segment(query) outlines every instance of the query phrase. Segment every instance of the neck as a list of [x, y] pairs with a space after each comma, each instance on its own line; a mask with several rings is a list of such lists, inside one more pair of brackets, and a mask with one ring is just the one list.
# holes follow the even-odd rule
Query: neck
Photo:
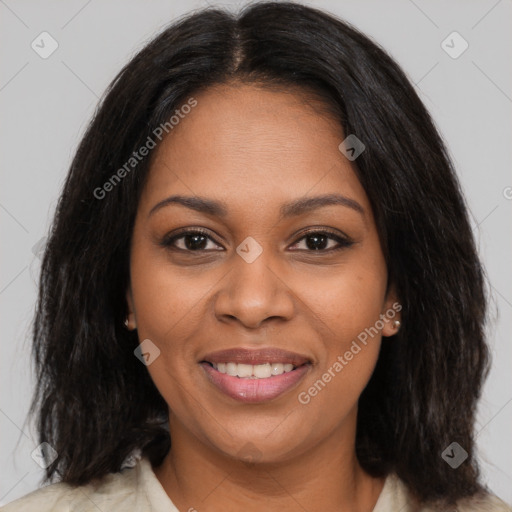
[[153, 470], [165, 490], [179, 510], [207, 510], [213, 512], [243, 510], [249, 512], [261, 512], [262, 506], [267, 511], [321, 510], [325, 512], [344, 510], [356, 512], [372, 512], [383, 486], [385, 478], [373, 478], [361, 469], [355, 454], [355, 431], [343, 433], [337, 430], [320, 444], [299, 456], [277, 463], [250, 463], [239, 461], [218, 452], [201, 442], [183, 425], [172, 422], [170, 426], [172, 448], [160, 466]]

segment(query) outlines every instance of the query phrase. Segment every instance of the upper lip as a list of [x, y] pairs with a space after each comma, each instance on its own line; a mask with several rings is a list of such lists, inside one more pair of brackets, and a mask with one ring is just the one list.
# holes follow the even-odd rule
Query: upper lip
[[255, 365], [269, 363], [273, 363], [292, 364], [297, 367], [312, 361], [306, 356], [296, 353], [276, 348], [262, 348], [258, 349], [238, 348], [233, 349], [226, 349], [210, 353], [204, 356], [201, 361], [213, 363], [222, 363], [231, 362]]

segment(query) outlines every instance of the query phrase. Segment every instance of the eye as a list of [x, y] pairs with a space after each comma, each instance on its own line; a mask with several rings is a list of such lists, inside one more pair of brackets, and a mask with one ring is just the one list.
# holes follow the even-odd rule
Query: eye
[[[353, 241], [346, 237], [325, 229], [323, 230], [312, 230], [305, 233], [295, 244], [296, 245], [301, 244], [299, 243], [305, 240], [306, 252], [322, 252], [324, 253], [339, 250], [353, 245]], [[336, 247], [328, 247], [330, 242], [335, 242]]]
[[[190, 252], [199, 252], [210, 251], [213, 247], [208, 247], [208, 243], [211, 242], [218, 247], [210, 236], [208, 232], [200, 229], [195, 229], [193, 230], [188, 230], [182, 231], [172, 236], [167, 236], [162, 240], [161, 244], [163, 247]], [[220, 250], [214, 248], [213, 250]]]

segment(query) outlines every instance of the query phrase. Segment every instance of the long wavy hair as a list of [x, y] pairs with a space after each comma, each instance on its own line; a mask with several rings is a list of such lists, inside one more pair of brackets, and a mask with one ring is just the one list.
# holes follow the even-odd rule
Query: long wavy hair
[[[125, 294], [129, 281], [129, 250], [138, 201], [151, 163], [148, 157], [101, 198], [94, 192], [103, 187], [163, 123], [192, 96], [214, 85], [236, 81], [277, 89], [300, 89], [321, 99], [327, 115], [334, 116], [346, 134], [355, 134], [367, 147], [355, 162], [357, 175], [371, 202], [390, 277], [403, 307], [401, 331], [383, 344], [375, 372], [360, 398], [355, 452], [361, 465], [370, 475], [383, 476], [395, 471], [417, 498], [425, 502], [441, 499], [450, 502], [486, 490], [480, 482], [474, 439], [475, 410], [489, 366], [489, 355], [484, 336], [487, 302], [485, 275], [478, 257], [464, 199], [447, 150], [428, 113], [403, 71], [382, 48], [347, 23], [324, 11], [291, 2], [256, 2], [235, 13], [218, 8], [206, 8], [181, 17], [148, 43], [118, 74], [108, 88], [76, 151], [61, 193], [43, 258], [33, 330], [33, 354], [38, 382], [29, 413], [37, 417], [38, 440], [50, 443], [59, 456], [46, 470], [44, 481], [60, 480], [76, 486], [120, 470], [123, 460], [137, 448], [157, 466], [170, 449], [166, 404], [153, 383], [145, 366], [132, 354], [138, 343], [137, 332], [127, 332], [123, 323], [127, 313]], [[454, 441], [468, 452], [468, 459], [454, 471], [440, 455]]]

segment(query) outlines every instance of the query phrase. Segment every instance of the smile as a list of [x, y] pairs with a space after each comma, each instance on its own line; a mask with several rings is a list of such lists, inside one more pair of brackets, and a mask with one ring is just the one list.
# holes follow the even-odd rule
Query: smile
[[214, 353], [206, 356], [200, 363], [210, 383], [214, 385], [216, 389], [235, 400], [250, 403], [256, 403], [272, 400], [296, 387], [305, 376], [311, 366], [311, 362], [307, 357], [297, 354], [276, 349], [249, 350], [245, 349], [232, 349]]

